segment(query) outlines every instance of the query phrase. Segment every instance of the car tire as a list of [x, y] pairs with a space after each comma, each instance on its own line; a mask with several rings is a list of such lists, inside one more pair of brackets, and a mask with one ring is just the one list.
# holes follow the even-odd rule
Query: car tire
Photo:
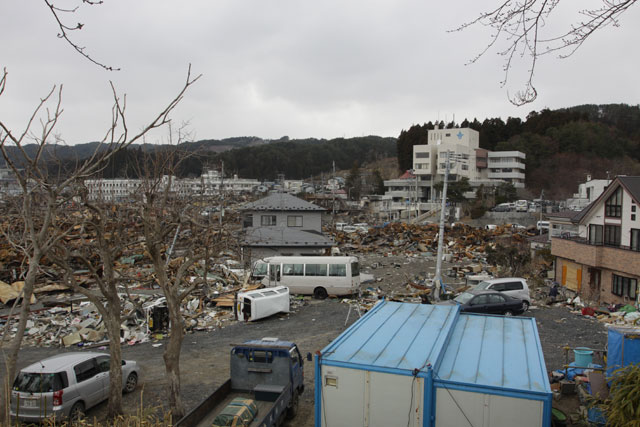
[[313, 292], [313, 295], [315, 299], [320, 299], [322, 300], [327, 298], [328, 296], [328, 294], [325, 288], [321, 287], [317, 287], [319, 288], [315, 288]]
[[504, 312], [504, 316], [508, 316], [509, 317], [514, 315], [514, 313], [510, 310], [508, 310]]
[[298, 393], [299, 392], [295, 391], [292, 397], [292, 400], [286, 412], [286, 418], [288, 419], [294, 419], [298, 411], [299, 401]]
[[528, 311], [530, 305], [528, 301], [524, 300], [523, 299], [522, 307], [522, 311], [524, 312]]
[[138, 378], [137, 373], [133, 372], [128, 375], [128, 376], [126, 380], [124, 391], [126, 393], [130, 393], [134, 391], [137, 386]]
[[71, 425], [73, 425], [77, 423], [83, 419], [84, 417], [85, 406], [83, 402], [76, 402], [72, 407], [69, 413], [69, 420]]

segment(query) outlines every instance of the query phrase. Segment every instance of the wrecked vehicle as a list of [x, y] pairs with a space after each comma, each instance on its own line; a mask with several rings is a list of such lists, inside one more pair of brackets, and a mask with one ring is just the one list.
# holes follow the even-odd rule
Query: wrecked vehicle
[[[297, 412], [299, 396], [304, 390], [303, 379], [303, 360], [296, 344], [292, 342], [279, 340], [275, 338], [264, 338], [260, 340], [251, 340], [232, 348], [230, 361], [231, 377], [207, 398], [176, 423], [176, 427], [208, 426], [215, 425], [246, 425], [267, 427], [280, 425], [284, 418], [294, 418]], [[250, 411], [237, 410], [228, 404], [234, 400], [241, 403], [235, 407], [249, 407]], [[250, 420], [245, 419], [249, 411]], [[310, 352], [306, 359], [311, 360]]]
[[237, 311], [238, 321], [253, 321], [265, 318], [277, 313], [289, 313], [290, 309], [290, 304], [289, 289], [283, 286], [273, 288], [252, 290], [245, 292], [239, 292], [237, 295]]

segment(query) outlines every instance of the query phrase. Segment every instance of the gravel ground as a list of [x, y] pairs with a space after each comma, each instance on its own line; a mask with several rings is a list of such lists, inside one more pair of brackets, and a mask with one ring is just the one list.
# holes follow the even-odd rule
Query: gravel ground
[[[187, 408], [192, 408], [227, 379], [231, 345], [250, 339], [256, 339], [269, 336], [295, 341], [304, 355], [322, 349], [358, 318], [358, 314], [338, 299], [319, 301], [305, 299], [302, 305], [294, 307], [290, 314], [276, 316], [253, 323], [231, 323], [226, 327], [210, 332], [199, 332], [187, 335], [184, 341], [181, 360], [183, 398]], [[606, 330], [600, 322], [572, 313], [565, 306], [541, 307], [533, 306], [526, 316], [535, 317], [548, 370], [561, 369], [565, 361], [563, 346], [604, 348], [606, 341]], [[123, 349], [124, 357], [138, 361], [142, 367], [142, 380], [138, 390], [124, 398], [125, 410], [133, 414], [139, 406], [141, 397], [146, 407], [163, 408], [166, 402], [164, 391], [165, 381], [162, 354], [165, 348], [161, 341], [128, 346]], [[363, 271], [371, 273], [383, 280], [362, 286], [378, 288], [382, 294], [398, 297], [409, 292], [405, 285], [408, 278], [427, 272], [432, 272], [434, 267], [433, 258], [424, 257], [408, 258], [403, 256], [389, 257], [371, 255], [363, 259]], [[313, 426], [314, 390], [314, 364], [307, 362], [305, 366], [305, 389], [297, 417], [288, 425]], [[45, 348], [24, 348], [20, 354], [19, 364], [20, 368], [48, 356], [73, 349]], [[87, 412], [89, 417], [103, 418], [106, 410], [106, 402]], [[568, 361], [574, 361], [571, 354]]]

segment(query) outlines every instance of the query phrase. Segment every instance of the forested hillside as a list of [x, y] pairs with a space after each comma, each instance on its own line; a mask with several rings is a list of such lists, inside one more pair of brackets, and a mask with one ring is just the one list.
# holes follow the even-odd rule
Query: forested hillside
[[[569, 196], [577, 190], [577, 185], [585, 180], [587, 174], [595, 178], [603, 178], [620, 174], [640, 175], [640, 107], [622, 104], [605, 105], [585, 105], [556, 110], [544, 110], [530, 113], [524, 121], [510, 116], [505, 122], [500, 118], [486, 119], [482, 122], [465, 120], [460, 123], [438, 123], [442, 127], [470, 127], [480, 132], [480, 147], [492, 150], [517, 150], [526, 153], [526, 187], [536, 194], [543, 189], [548, 196], [560, 198]], [[415, 125], [400, 133], [397, 148], [399, 171], [411, 168], [413, 145], [426, 143], [427, 130], [435, 128], [435, 123], [429, 122], [422, 125]]]
[[[351, 168], [356, 161], [360, 165], [377, 160], [395, 156], [396, 139], [369, 136], [348, 139], [342, 138], [327, 140], [312, 139], [302, 140], [289, 140], [285, 138], [278, 141], [228, 150], [217, 154], [206, 143], [196, 146], [184, 144], [179, 147], [185, 153], [185, 157], [178, 166], [178, 174], [183, 177], [200, 175], [205, 168], [210, 167], [218, 169], [224, 164], [225, 174], [238, 174], [239, 177], [272, 180], [282, 173], [287, 179], [301, 179], [330, 172], [334, 162], [337, 170]], [[142, 159], [143, 153], [140, 147], [135, 147], [119, 155], [103, 170], [104, 178], [126, 177], [137, 178], [135, 164]]]

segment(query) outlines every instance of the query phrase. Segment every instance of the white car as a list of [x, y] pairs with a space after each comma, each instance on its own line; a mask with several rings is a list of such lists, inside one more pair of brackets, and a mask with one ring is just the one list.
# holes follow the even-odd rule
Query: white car
[[524, 278], [502, 278], [486, 280], [479, 283], [474, 289], [481, 290], [488, 290], [499, 291], [518, 299], [522, 300], [523, 307], [523, 311], [527, 311], [530, 305], [531, 299], [528, 284]]
[[[10, 413], [11, 418], [31, 423], [38, 423], [48, 418], [78, 420], [86, 410], [109, 397], [109, 377], [110, 359], [108, 353], [78, 352], [76, 353], [65, 353], [45, 359], [28, 366], [20, 371], [12, 385]], [[133, 392], [139, 381], [139, 369], [136, 361], [122, 360], [123, 392]]]

